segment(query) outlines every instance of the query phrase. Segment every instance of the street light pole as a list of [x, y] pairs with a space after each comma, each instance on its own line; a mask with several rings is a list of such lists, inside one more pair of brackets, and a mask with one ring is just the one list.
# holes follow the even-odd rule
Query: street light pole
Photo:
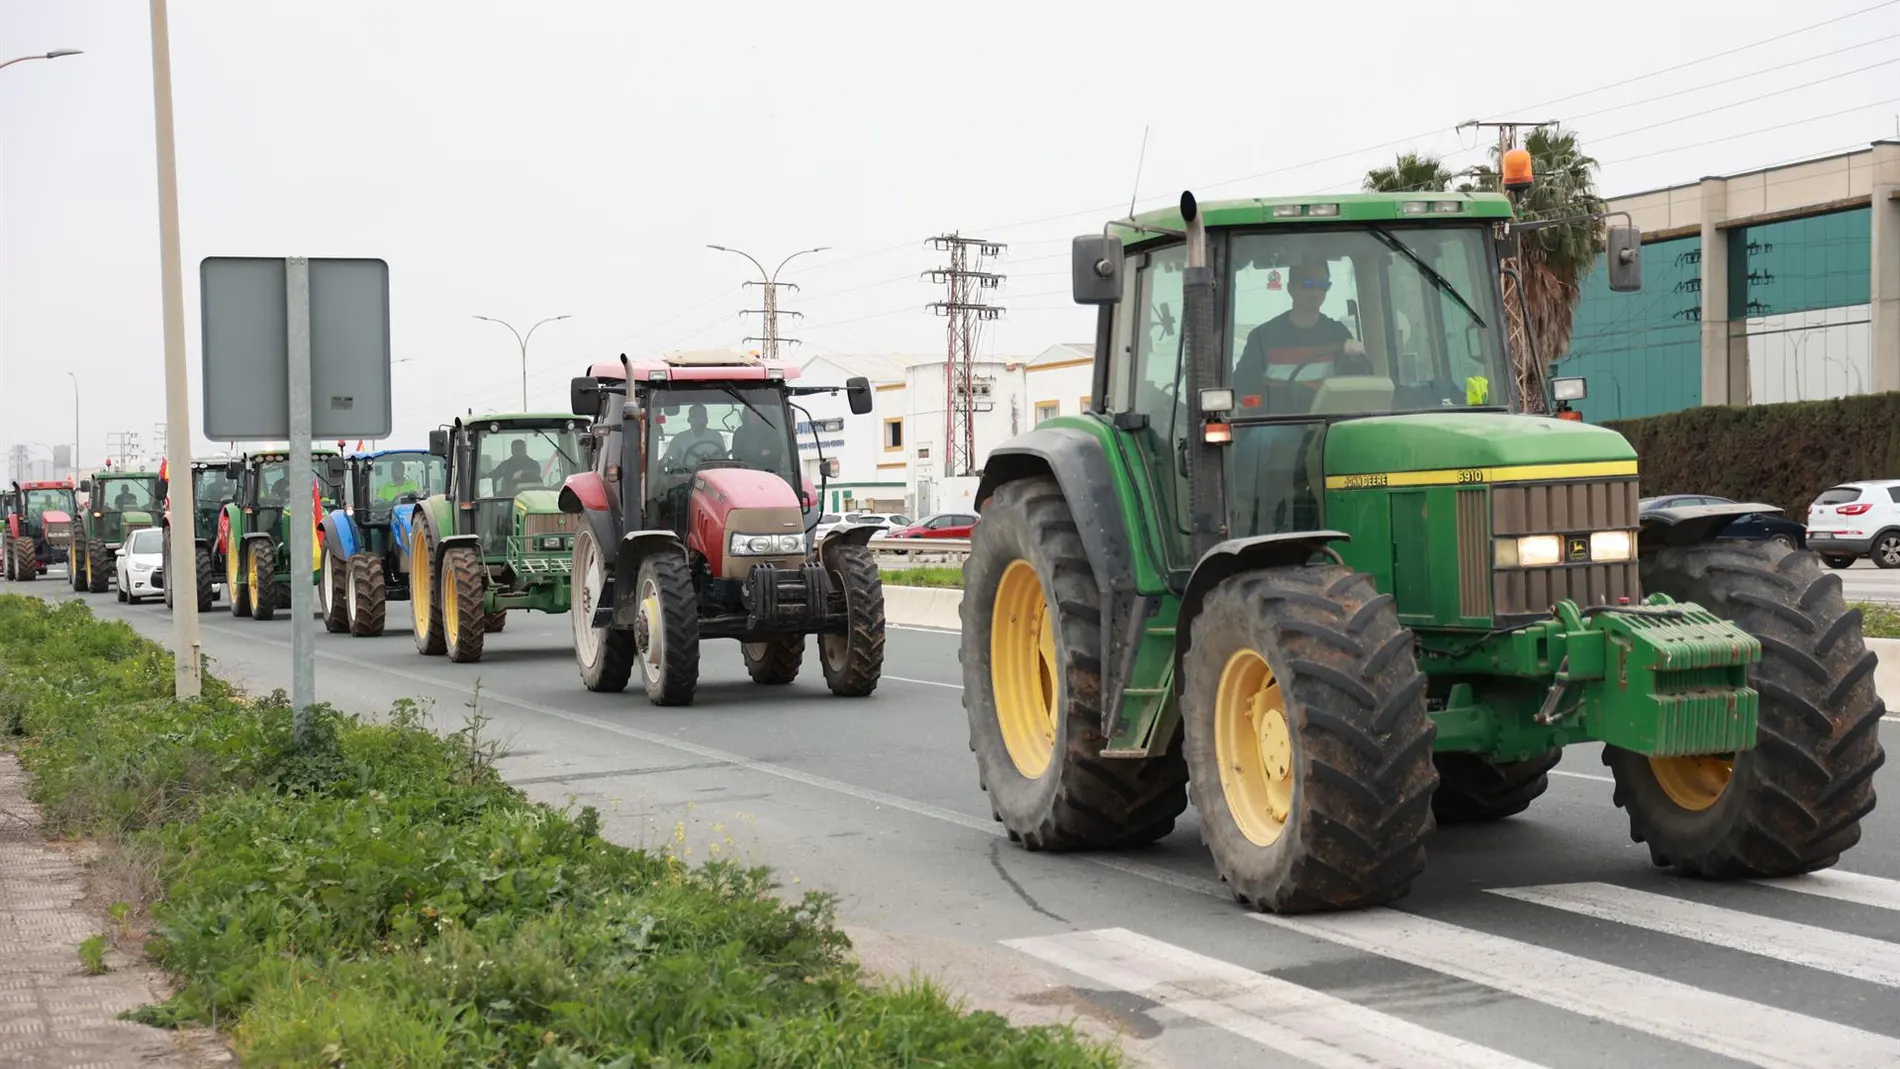
[[[788, 255], [769, 275], [757, 259], [742, 251], [715, 244], [708, 244], [707, 248], [738, 254], [749, 260], [760, 270], [765, 290], [763, 314], [765, 321], [765, 346], [765, 357], [768, 362], [776, 360], [780, 337], [777, 328], [778, 310], [776, 292], [781, 283], [777, 281], [778, 274], [791, 259], [807, 253], [826, 251], [831, 247], [819, 247], [797, 251]], [[785, 283], [793, 288], [797, 288], [795, 284]]]
[[83, 54], [82, 50], [74, 49], [58, 49], [41, 54], [30, 54], [16, 57], [0, 63], [0, 69], [21, 62], [30, 60], [53, 59]]
[[160, 241], [167, 438], [167, 468], [172, 538], [170, 558], [166, 563], [167, 582], [172, 585], [175, 696], [181, 699], [199, 697], [202, 687], [199, 623], [195, 576], [197, 567], [194, 490], [190, 462], [191, 432], [184, 324], [180, 235], [168, 23], [166, 0], [150, 0], [150, 13]]
[[520, 347], [522, 384], [522, 411], [527, 411], [528, 404], [527, 345], [535, 329], [546, 323], [570, 318], [569, 315], [554, 316], [540, 321], [531, 326], [525, 336], [510, 324], [502, 320], [476, 314], [473, 318], [500, 324], [510, 330], [517, 338]]
[[74, 481], [76, 486], [81, 466], [80, 450], [80, 410], [81, 396], [80, 385], [75, 373], [68, 371], [67, 373], [74, 383], [74, 433], [73, 452], [71, 460]]

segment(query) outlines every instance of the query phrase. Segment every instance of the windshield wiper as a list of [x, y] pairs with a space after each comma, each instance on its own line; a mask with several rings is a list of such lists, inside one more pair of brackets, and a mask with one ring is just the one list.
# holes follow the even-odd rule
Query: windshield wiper
[[742, 404], [768, 426], [772, 426], [773, 422], [766, 414], [746, 399], [736, 387], [725, 383], [715, 384]]
[[1426, 262], [1406, 244], [1381, 227], [1371, 226], [1370, 230], [1375, 237], [1390, 248], [1402, 254], [1420, 270], [1438, 289], [1451, 297], [1470, 317], [1481, 328], [1488, 328], [1486, 321], [1444, 276]]

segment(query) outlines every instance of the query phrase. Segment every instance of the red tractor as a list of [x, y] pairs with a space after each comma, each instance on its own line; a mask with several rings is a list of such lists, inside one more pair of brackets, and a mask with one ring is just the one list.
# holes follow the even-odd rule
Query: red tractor
[[0, 574], [10, 581], [31, 581], [46, 573], [52, 563], [67, 561], [73, 522], [78, 510], [73, 483], [62, 481], [14, 482], [9, 490], [0, 494], [0, 513], [5, 513], [5, 543], [0, 545]]
[[[821, 500], [800, 475], [791, 397], [839, 390], [832, 386], [790, 386], [800, 369], [729, 352], [677, 354], [655, 362], [597, 364], [571, 384], [571, 411], [593, 419], [586, 442], [592, 469], [567, 478], [559, 495], [560, 510], [585, 517], [573, 536], [572, 616], [579, 673], [589, 690], [617, 692], [625, 687], [637, 663], [649, 701], [661, 705], [690, 705], [696, 689], [702, 639], [735, 638], [752, 680], [762, 684], [789, 684], [801, 669], [807, 635], [816, 635], [824, 678], [834, 695], [868, 696], [880, 681], [886, 615], [879, 569], [866, 543], [879, 528], [864, 524], [835, 528], [813, 540]], [[869, 380], [854, 376], [845, 387], [853, 413], [868, 413], [873, 405]]]

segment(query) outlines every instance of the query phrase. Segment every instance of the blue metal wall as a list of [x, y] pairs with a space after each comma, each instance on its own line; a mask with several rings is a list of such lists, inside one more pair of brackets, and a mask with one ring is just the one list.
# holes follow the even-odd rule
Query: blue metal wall
[[1700, 299], [1702, 259], [1699, 235], [1643, 245], [1643, 290], [1621, 294], [1609, 290], [1602, 258], [1581, 286], [1582, 294], [1573, 324], [1569, 353], [1558, 361], [1557, 375], [1583, 377], [1588, 380], [1588, 398], [1573, 405], [1591, 423], [1663, 413], [1701, 404]]

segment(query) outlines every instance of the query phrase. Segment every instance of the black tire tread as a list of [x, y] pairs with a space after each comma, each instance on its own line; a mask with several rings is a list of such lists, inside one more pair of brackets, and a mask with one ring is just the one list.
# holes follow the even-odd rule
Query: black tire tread
[[[1264, 912], [1291, 913], [1359, 909], [1403, 898], [1426, 865], [1426, 841], [1437, 826], [1431, 802], [1440, 780], [1431, 752], [1437, 731], [1425, 705], [1425, 678], [1415, 662], [1413, 636], [1399, 624], [1391, 595], [1379, 594], [1371, 577], [1337, 564], [1269, 568], [1228, 578], [1210, 592], [1192, 626], [1192, 641], [1184, 660], [1181, 703], [1193, 776], [1189, 783], [1216, 865], [1238, 900]], [[1221, 789], [1212, 737], [1213, 702], [1223, 664], [1216, 635], [1250, 632], [1268, 637], [1261, 649], [1285, 694], [1299, 768], [1289, 824], [1279, 844], [1294, 852], [1269, 877], [1242, 874], [1239, 863], [1259, 855], [1223, 812], [1219, 826], [1210, 817], [1209, 793]]]
[[87, 544], [90, 579], [87, 589], [89, 593], [103, 593], [108, 590], [113, 578], [114, 570], [114, 557], [104, 542], [92, 541]]
[[[323, 621], [327, 633], [335, 634], [346, 633], [350, 626], [348, 608], [348, 561], [333, 555], [325, 548], [324, 559], [328, 565], [328, 606], [323, 608]], [[324, 582], [325, 578], [321, 573], [317, 581]]]
[[348, 577], [356, 598], [356, 610], [349, 622], [350, 635], [357, 637], [374, 637], [382, 635], [386, 626], [386, 579], [382, 560], [373, 553], [359, 552], [350, 558], [348, 564]]
[[1493, 821], [1524, 812], [1532, 802], [1547, 791], [1549, 784], [1548, 772], [1562, 760], [1563, 750], [1559, 748], [1523, 761], [1496, 763], [1466, 753], [1440, 753], [1435, 758], [1441, 780], [1432, 802], [1436, 819], [1443, 824]]
[[1872, 681], [1876, 657], [1862, 639], [1859, 610], [1847, 606], [1839, 576], [1824, 569], [1817, 555], [1769, 543], [1720, 542], [1665, 549], [1642, 561], [1642, 588], [1697, 603], [1761, 639], [1764, 658], [1751, 669], [1750, 682], [1760, 694], [1758, 745], [1737, 761], [1729, 790], [1745, 790], [1740, 808], [1726, 825], [1696, 841], [1667, 842], [1668, 833], [1640, 803], [1636, 777], [1649, 775], [1645, 757], [1605, 746], [1603, 759], [1616, 775], [1615, 803], [1628, 811], [1632, 841], [1649, 844], [1653, 862], [1690, 876], [1719, 879], [1792, 876], [1829, 867], [1861, 840], [1860, 822], [1877, 804], [1873, 776], [1886, 758], [1876, 730], [1886, 708]]
[[271, 537], [248, 541], [244, 547], [247, 576], [249, 560], [254, 556], [261, 557], [258, 569], [259, 581], [258, 586], [250, 591], [253, 617], [261, 621], [268, 621], [274, 618], [278, 608], [285, 600], [280, 594], [279, 585], [275, 579], [276, 541]]
[[826, 683], [833, 694], [842, 697], [866, 697], [875, 691], [881, 678], [887, 626], [881, 575], [874, 556], [867, 546], [846, 544], [827, 547], [829, 571], [844, 593], [847, 621], [846, 643], [842, 662], [835, 664], [828, 655], [820, 658]]
[[[658, 552], [645, 559], [640, 567], [652, 570], [660, 601], [665, 655], [658, 678], [647, 679], [644, 658], [641, 662], [644, 687], [650, 702], [662, 706], [681, 706], [693, 704], [699, 675], [700, 643], [697, 594], [685, 558], [677, 553]], [[638, 597], [639, 586], [637, 577], [632, 596]]]
[[787, 636], [774, 636], [764, 641], [765, 651], [763, 656], [755, 659], [746, 648], [747, 644], [741, 643], [742, 657], [752, 682], [762, 685], [785, 685], [794, 682], [800, 672], [805, 654], [806, 642], [803, 633]]
[[458, 622], [459, 642], [447, 644], [446, 651], [452, 662], [471, 663], [480, 661], [485, 650], [486, 618], [484, 607], [486, 573], [475, 548], [465, 545], [453, 545], [442, 553], [441, 585], [445, 590], [450, 583], [454, 584]]
[[22, 536], [13, 540], [10, 548], [11, 556], [10, 570], [13, 581], [20, 582], [28, 582], [37, 580], [36, 541], [29, 537]]
[[[216, 598], [216, 578], [213, 558], [209, 547], [200, 545], [195, 547], [194, 557], [195, 587], [199, 612], [208, 612], [214, 605]], [[168, 591], [177, 585], [173, 582], [168, 582]]]
[[[1002, 540], [1008, 526], [1024, 525], [1050, 565], [1043, 580], [1057, 592], [1052, 612], [1062, 653], [1063, 735], [1058, 741], [1059, 784], [1047, 804], [1033, 812], [1003, 813], [990, 786], [977, 745], [978, 731], [995, 731], [996, 710], [984, 704], [991, 692], [988, 680], [991, 595], [964, 597], [961, 608], [963, 642], [958, 649], [965, 679], [963, 701], [971, 726], [970, 749], [978, 753], [979, 785], [992, 795], [993, 812], [1012, 838], [1031, 851], [1113, 850], [1149, 844], [1170, 834], [1188, 804], [1188, 775], [1177, 737], [1163, 755], [1147, 758], [1106, 758], [1100, 660], [1102, 615], [1096, 579], [1070, 510], [1055, 479], [1040, 475], [1003, 484], [984, 509], [984, 523], [976, 528], [964, 575], [993, 561], [997, 575], [1017, 554]], [[998, 773], [1020, 775], [1004, 753]]]

